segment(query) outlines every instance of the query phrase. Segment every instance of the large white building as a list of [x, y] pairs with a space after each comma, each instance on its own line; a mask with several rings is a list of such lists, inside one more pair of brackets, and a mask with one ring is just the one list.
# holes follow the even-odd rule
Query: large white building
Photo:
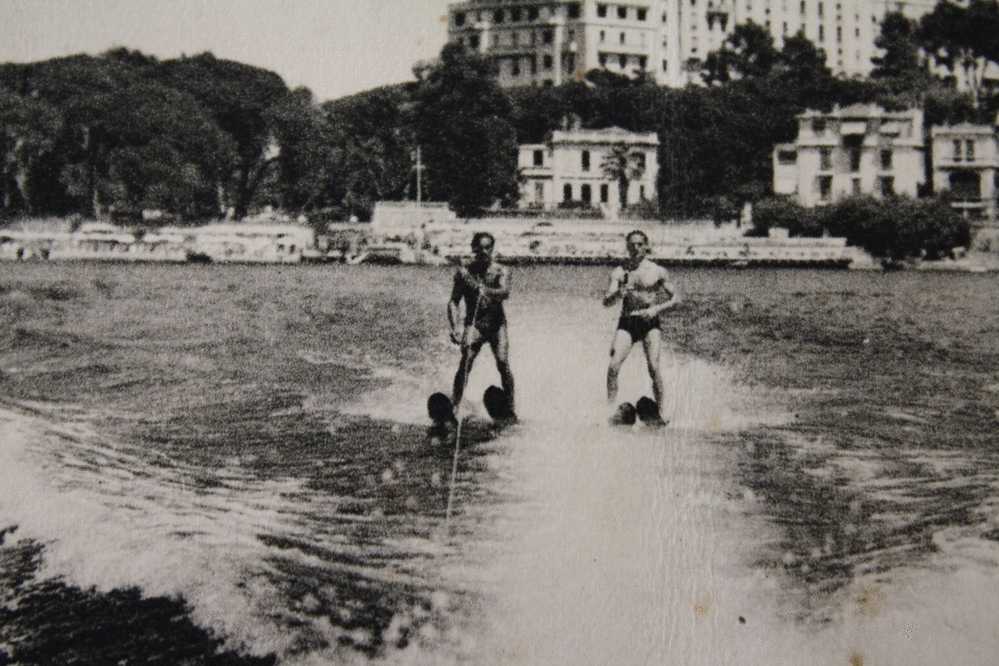
[[[549, 209], [564, 205], [583, 204], [612, 213], [625, 206], [645, 200], [657, 201], [656, 184], [659, 172], [657, 154], [659, 142], [656, 133], [634, 133], [618, 128], [583, 130], [554, 131], [546, 143], [520, 145], [519, 167], [522, 178], [520, 193], [520, 206], [527, 208]], [[605, 160], [616, 147], [625, 147], [632, 172], [625, 193], [625, 201], [621, 200], [620, 183], [608, 175], [604, 167]]]
[[449, 39], [495, 57], [499, 65], [501, 86], [554, 85], [583, 77], [590, 69], [602, 69], [634, 76], [641, 71], [662, 85], [681, 86], [699, 79], [698, 68], [691, 65], [719, 48], [736, 25], [751, 21], [769, 30], [779, 49], [785, 38], [800, 32], [826, 52], [829, 67], [836, 73], [861, 76], [869, 72], [877, 52], [874, 42], [886, 13], [899, 10], [913, 19], [931, 11], [936, 0], [560, 0], [469, 0], [449, 5]]
[[865, 194], [880, 197], [899, 195], [918, 196], [920, 187], [925, 181], [925, 150], [922, 112], [916, 109], [898, 112], [889, 112], [876, 105], [855, 105], [825, 113], [810, 111], [798, 116], [798, 133], [796, 142], [776, 145], [773, 156], [775, 194], [794, 195], [803, 206], [810, 207], [829, 204], [849, 196]]

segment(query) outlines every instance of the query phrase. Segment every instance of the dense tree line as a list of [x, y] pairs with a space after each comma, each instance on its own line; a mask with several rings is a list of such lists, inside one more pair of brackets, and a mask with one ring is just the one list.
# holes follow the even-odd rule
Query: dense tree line
[[[981, 75], [988, 63], [999, 63], [999, 9], [995, 0], [973, 0], [964, 7], [944, 2], [917, 23], [895, 13], [885, 17], [877, 44], [883, 50], [869, 79], [835, 78], [826, 66], [826, 54], [801, 35], [789, 37], [778, 50], [767, 30], [751, 23], [736, 27], [720, 50], [687, 65], [700, 68], [705, 85], [670, 90], [645, 78], [629, 79], [602, 70], [558, 87], [502, 90], [496, 85], [494, 63], [453, 44], [445, 46], [436, 62], [415, 67], [415, 82], [376, 89], [319, 105], [307, 89], [292, 90], [273, 72], [205, 54], [161, 61], [139, 52], [119, 48], [98, 56], [75, 56], [28, 64], [0, 64], [0, 212], [5, 215], [78, 213], [88, 216], [158, 207], [184, 220], [203, 220], [232, 212], [237, 219], [262, 204], [324, 220], [368, 216], [376, 200], [417, 198], [416, 152], [422, 155], [420, 191], [424, 199], [447, 200], [460, 215], [475, 215], [491, 205], [512, 203], [517, 193], [516, 144], [542, 142], [551, 130], [573, 126], [655, 132], [660, 139], [658, 209], [663, 217], [730, 216], [745, 201], [758, 201], [769, 193], [772, 181], [771, 150], [776, 143], [793, 140], [799, 112], [859, 102], [876, 102], [893, 109], [919, 106], [925, 110], [927, 125], [965, 120], [991, 122], [999, 106], [999, 96], [986, 88]], [[952, 79], [959, 75], [970, 83], [970, 93], [958, 93]]]

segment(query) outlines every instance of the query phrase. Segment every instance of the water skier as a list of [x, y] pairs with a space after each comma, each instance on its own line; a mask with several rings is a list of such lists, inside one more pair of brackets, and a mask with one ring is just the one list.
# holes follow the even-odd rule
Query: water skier
[[607, 399], [612, 408], [617, 398], [619, 371], [635, 343], [641, 341], [646, 358], [648, 371], [653, 384], [654, 397], [659, 410], [659, 420], [665, 424], [662, 414], [664, 391], [664, 384], [659, 358], [662, 345], [662, 314], [679, 303], [678, 293], [665, 269], [647, 258], [651, 248], [647, 235], [638, 229], [627, 234], [626, 239], [628, 258], [612, 271], [608, 288], [603, 300], [604, 307], [611, 307], [618, 299], [622, 299], [622, 308], [612, 344], [607, 375]]
[[[516, 421], [514, 390], [514, 379], [509, 362], [508, 328], [503, 303], [510, 296], [510, 276], [508, 268], [492, 260], [495, 243], [493, 235], [487, 232], [477, 232], [471, 242], [474, 257], [471, 262], [455, 271], [453, 287], [447, 309], [451, 340], [462, 347], [461, 360], [453, 382], [452, 404], [457, 408], [462, 399], [468, 375], [477, 356], [483, 345], [488, 342], [492, 350], [507, 402], [507, 419]], [[459, 312], [464, 299], [464, 329], [459, 329]]]

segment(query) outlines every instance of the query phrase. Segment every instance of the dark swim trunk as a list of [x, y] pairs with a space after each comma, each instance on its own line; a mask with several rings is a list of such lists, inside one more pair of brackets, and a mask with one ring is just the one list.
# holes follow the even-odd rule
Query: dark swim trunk
[[636, 316], [621, 316], [618, 322], [617, 329], [627, 332], [631, 337], [634, 342], [644, 340], [647, 334], [653, 330], [659, 328], [659, 318], [644, 319]]
[[[479, 332], [481, 342], [496, 342], [498, 339], [498, 334], [502, 327], [506, 324], [505, 312], [501, 308], [484, 313], [480, 312], [474, 322], [474, 328]], [[471, 321], [466, 320], [466, 326], [473, 325]]]

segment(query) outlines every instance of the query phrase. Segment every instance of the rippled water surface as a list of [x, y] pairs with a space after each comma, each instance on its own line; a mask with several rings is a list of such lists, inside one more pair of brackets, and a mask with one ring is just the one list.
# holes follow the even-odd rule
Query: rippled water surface
[[[445, 334], [446, 268], [0, 265], [0, 663], [111, 663], [155, 658], [171, 663], [793, 664], [992, 664], [999, 647], [994, 617], [999, 605], [999, 299], [995, 276], [773, 271], [688, 271], [675, 275], [687, 299], [671, 319], [666, 367], [672, 423], [665, 431], [613, 430], [604, 425], [603, 382], [614, 312], [600, 308], [604, 268], [516, 268], [509, 314], [521, 423], [496, 437], [477, 398], [497, 378], [486, 351], [471, 376], [451, 522], [445, 520], [454, 447], [426, 432], [425, 396], [448, 387], [457, 357]], [[637, 350], [622, 376], [622, 399], [649, 392]]]

